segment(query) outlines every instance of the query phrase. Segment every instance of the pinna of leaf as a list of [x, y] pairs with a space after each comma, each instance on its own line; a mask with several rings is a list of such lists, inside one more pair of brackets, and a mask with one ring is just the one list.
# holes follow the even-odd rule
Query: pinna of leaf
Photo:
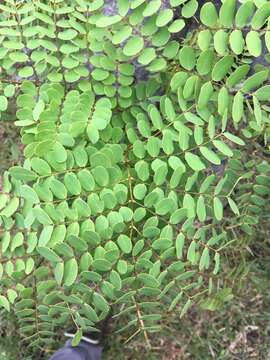
[[[21, 164], [13, 164], [3, 176], [3, 190], [0, 196], [1, 252], [0, 276], [1, 280], [0, 306], [7, 311], [12, 310], [18, 320], [20, 336], [25, 341], [31, 337], [36, 348], [49, 346], [53, 333], [70, 323], [78, 329], [72, 345], [79, 343], [83, 331], [92, 330], [107, 316], [112, 306], [119, 320], [117, 328], [131, 338], [140, 332], [148, 342], [150, 333], [160, 331], [167, 312], [177, 312], [182, 318], [196, 302], [212, 310], [217, 285], [224, 277], [223, 260], [230, 252], [231, 243], [239, 250], [242, 244], [234, 240], [253, 233], [257, 225], [268, 214], [270, 169], [267, 144], [269, 136], [269, 72], [265, 61], [260, 61], [262, 52], [269, 59], [269, 32], [265, 31], [269, 18], [269, 4], [257, 1], [242, 2], [226, 0], [219, 4], [195, 0], [145, 1], [141, 0], [104, 2], [99, 1], [71, 0], [68, 5], [60, 1], [53, 5], [40, 2], [26, 3], [18, 7], [10, 0], [1, 5], [0, 26], [2, 45], [0, 60], [2, 83], [0, 98], [1, 119], [5, 120], [10, 110], [20, 133], [25, 159]], [[194, 31], [195, 16], [200, 26]]]

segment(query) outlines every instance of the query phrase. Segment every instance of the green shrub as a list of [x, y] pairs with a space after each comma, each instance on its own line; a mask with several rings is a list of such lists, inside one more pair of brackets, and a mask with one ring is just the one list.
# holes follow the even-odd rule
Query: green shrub
[[[16, 100], [16, 125], [19, 129], [25, 157], [24, 166], [13, 166], [4, 174], [2, 192], [0, 196], [1, 252], [1, 286], [0, 305], [16, 315], [22, 340], [34, 347], [45, 348], [52, 346], [58, 330], [73, 322], [78, 331], [93, 329], [98, 322], [106, 317], [112, 307], [119, 324], [118, 330], [132, 336], [142, 332], [148, 340], [148, 333], [159, 331], [170, 312], [179, 312], [181, 318], [195, 302], [206, 308], [214, 310], [231, 298], [230, 289], [221, 286], [224, 275], [222, 261], [228, 247], [237, 248], [243, 235], [251, 235], [267, 210], [270, 166], [268, 162], [269, 112], [269, 70], [264, 64], [269, 58], [270, 38], [269, 26], [270, 4], [266, 1], [246, 1], [240, 7], [235, 0], [224, 0], [219, 12], [211, 1], [198, 10], [198, 1], [173, 0], [169, 2], [136, 0], [117, 0], [116, 14], [109, 16], [102, 0], [88, 1], [84, 0], [24, 1], [6, 0], [1, 4], [0, 41], [1, 90], [0, 109], [4, 120], [6, 110], [12, 111]], [[125, 313], [130, 319], [128, 323], [120, 321]], [[194, 17], [199, 17], [199, 26], [194, 28]]]

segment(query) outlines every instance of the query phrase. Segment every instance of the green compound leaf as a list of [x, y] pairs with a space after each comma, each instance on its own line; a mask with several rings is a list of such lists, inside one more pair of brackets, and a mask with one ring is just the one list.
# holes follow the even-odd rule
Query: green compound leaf
[[130, 57], [136, 55], [142, 50], [144, 46], [144, 41], [142, 37], [136, 36], [137, 37], [132, 37], [132, 38], [128, 40], [123, 49], [123, 53], [127, 56]]
[[240, 83], [240, 82], [248, 73], [250, 69], [249, 65], [245, 64], [240, 66], [234, 71], [234, 72], [230, 74], [226, 81], [226, 85], [230, 87], [234, 87], [235, 85]]
[[269, 53], [270, 51], [270, 32], [266, 32], [265, 35], [265, 41], [266, 47]]
[[92, 265], [95, 270], [103, 272], [107, 272], [107, 271], [111, 270], [112, 266], [112, 265], [108, 260], [104, 259], [98, 259], [94, 260]]
[[161, 5], [161, 0], [151, 0], [147, 5], [142, 14], [144, 17], [148, 17], [154, 15], [159, 9]]
[[186, 152], [185, 155], [185, 159], [189, 166], [195, 171], [200, 171], [205, 169], [206, 167], [205, 165], [198, 156], [189, 152]]
[[19, 198], [15, 197], [13, 197], [7, 204], [1, 212], [0, 215], [4, 216], [8, 218], [14, 214], [18, 208], [19, 206]]
[[217, 220], [220, 221], [222, 220], [223, 216], [223, 205], [221, 201], [218, 197], [214, 197], [213, 203], [214, 207], [214, 214]]
[[159, 27], [163, 27], [167, 25], [173, 18], [173, 16], [174, 14], [172, 9], [167, 9], [160, 11], [157, 17], [156, 21], [156, 25]]
[[10, 304], [6, 297], [2, 295], [0, 295], [0, 306], [4, 308], [7, 312], [10, 312]]
[[11, 304], [14, 304], [15, 301], [18, 296], [17, 292], [16, 291], [12, 289], [8, 289], [7, 294], [8, 299]]
[[154, 48], [146, 48], [144, 49], [143, 49], [139, 57], [138, 58], [138, 62], [143, 65], [147, 65], [151, 63], [156, 57], [156, 53]]
[[34, 171], [38, 174], [42, 176], [50, 175], [51, 173], [51, 168], [48, 163], [44, 160], [40, 158], [35, 157], [31, 159], [31, 166]]
[[200, 259], [199, 266], [200, 271], [204, 271], [202, 270], [207, 269], [209, 268], [210, 261], [209, 250], [206, 246], [203, 251]]
[[124, 26], [122, 26], [120, 30], [116, 32], [112, 38], [112, 42], [115, 46], [116, 45], [120, 44], [129, 38], [132, 33], [132, 27], [128, 25]]
[[207, 29], [199, 32], [197, 42], [199, 47], [201, 51], [206, 51], [209, 47], [213, 37], [211, 31], [208, 29]]
[[229, 55], [228, 55], [219, 60], [215, 65], [212, 71], [212, 78], [214, 81], [218, 81], [222, 80], [232, 67], [234, 60], [233, 56]]
[[177, 257], [178, 259], [182, 259], [183, 254], [183, 250], [185, 242], [185, 237], [183, 233], [181, 233], [177, 236], [176, 241], [176, 243], [175, 244]]
[[206, 107], [207, 107], [208, 104], [213, 94], [214, 90], [212, 83], [210, 81], [206, 83], [201, 87], [201, 88], [198, 101], [198, 109], [200, 109], [200, 110]]
[[215, 5], [213, 3], [209, 2], [208, 2], [202, 6], [200, 14], [200, 18], [203, 24], [207, 26], [207, 27], [214, 28], [216, 25], [218, 20], [218, 16]]
[[174, 202], [173, 200], [168, 198], [168, 199], [165, 198], [158, 202], [156, 206], [156, 210], [157, 214], [161, 215], [165, 215], [170, 212], [173, 208], [174, 206]]
[[173, 212], [170, 218], [170, 223], [173, 224], [178, 224], [182, 221], [187, 217], [187, 210], [184, 208], [180, 209], [178, 209]]
[[93, 171], [93, 176], [95, 180], [95, 181], [98, 185], [103, 187], [107, 185], [108, 185], [109, 181], [109, 176], [108, 172], [105, 167], [101, 166], [97, 166]]
[[229, 34], [223, 29], [221, 29], [216, 32], [215, 31], [214, 40], [214, 47], [217, 53], [222, 56], [226, 55], [228, 51], [228, 40]]
[[184, 18], [190, 18], [195, 15], [196, 12], [198, 7], [198, 2], [195, 0], [188, 0], [190, 1], [186, 2], [182, 9], [181, 14]]
[[214, 139], [213, 144], [222, 154], [226, 156], [231, 157], [233, 156], [233, 152], [229, 146], [225, 143], [219, 140], [215, 140]]
[[245, 45], [245, 40], [244, 40], [242, 32], [239, 30], [235, 30], [230, 34], [229, 41], [230, 45], [233, 52], [237, 55], [243, 54], [241, 53], [243, 52]]
[[261, 127], [262, 123], [262, 113], [260, 104], [258, 100], [254, 95], [253, 97], [253, 101], [254, 113], [256, 121], [259, 127]]
[[239, 146], [244, 146], [245, 144], [245, 142], [243, 140], [236, 136], [228, 132], [225, 132], [223, 135], [229, 140], [236, 144], [241, 145]]
[[191, 264], [195, 264], [196, 260], [196, 249], [197, 245], [195, 241], [192, 241], [190, 244], [190, 245], [187, 252], [187, 260], [191, 262]]
[[252, 15], [254, 11], [255, 7], [255, 5], [253, 1], [246, 1], [245, 3], [241, 4], [241, 5], [238, 10], [235, 17], [235, 23], [238, 28], [242, 28], [247, 25], [249, 19]]
[[94, 304], [97, 308], [98, 309], [105, 313], [105, 314], [108, 313], [109, 309], [108, 303], [107, 302], [104, 297], [100, 294], [96, 292], [93, 295], [93, 302]]
[[37, 175], [37, 174], [30, 170], [28, 170], [19, 166], [15, 166], [11, 168], [10, 167], [9, 171], [12, 177], [13, 177], [17, 180], [25, 181], [26, 182], [30, 182], [36, 180], [38, 176]]
[[257, 9], [257, 10], [252, 18], [251, 25], [254, 30], [258, 30], [262, 28], [266, 22], [270, 15], [270, 4], [268, 3], [266, 3]]
[[204, 197], [201, 195], [200, 195], [197, 202], [197, 206], [196, 210], [199, 221], [204, 222], [206, 219], [206, 209]]
[[196, 68], [200, 75], [204, 75], [208, 74], [212, 70], [212, 66], [214, 58], [214, 52], [211, 50], [204, 50], [200, 55], [197, 61], [197, 63]]
[[228, 202], [231, 209], [233, 211], [235, 215], [240, 215], [239, 209], [238, 208], [236, 204], [233, 199], [229, 198], [228, 197]]
[[39, 199], [36, 193], [31, 187], [27, 185], [24, 185], [20, 187], [20, 195], [31, 203], [34, 204], [35, 204], [39, 203]]
[[10, 248], [11, 251], [13, 251], [17, 248], [23, 245], [23, 242], [24, 238], [22, 233], [17, 233], [12, 240]]
[[231, 27], [233, 23], [235, 15], [236, 5], [236, 0], [225, 0], [222, 5], [220, 9], [219, 16], [220, 23], [226, 27]]
[[57, 263], [54, 269], [54, 273], [55, 279], [58, 285], [61, 285], [63, 279], [64, 271], [64, 263], [62, 262], [57, 262]]
[[269, 99], [270, 95], [270, 85], [266, 85], [258, 89], [255, 93], [256, 98], [260, 101], [267, 101]]
[[117, 290], [121, 290], [122, 286], [122, 281], [120, 275], [114, 270], [112, 270], [110, 276], [110, 281]]
[[4, 96], [0, 96], [0, 111], [4, 111], [7, 110], [8, 105], [8, 101], [6, 97]]
[[37, 250], [39, 254], [47, 260], [53, 263], [56, 263], [61, 261], [61, 259], [52, 249], [45, 247], [37, 247]]
[[178, 19], [174, 21], [173, 21], [171, 25], [168, 27], [168, 31], [171, 33], [177, 33], [184, 29], [185, 25], [185, 21], [182, 19]]
[[81, 186], [80, 182], [76, 176], [75, 174], [71, 173], [66, 173], [64, 177], [64, 183], [66, 188], [71, 195], [79, 195], [81, 192]]
[[216, 153], [210, 149], [204, 146], [201, 146], [200, 149], [201, 154], [205, 157], [204, 158], [215, 165], [219, 165], [221, 164], [221, 160], [220, 159]]
[[55, 178], [52, 178], [49, 183], [50, 188], [52, 192], [55, 196], [56, 198], [61, 199], [66, 199], [67, 197], [67, 190], [64, 184], [60, 181]]
[[159, 287], [159, 283], [155, 278], [155, 277], [149, 274], [144, 273], [140, 273], [137, 278], [142, 282], [145, 286], [150, 287], [156, 288]]
[[121, 250], [126, 254], [127, 254], [131, 253], [132, 249], [132, 244], [131, 240], [128, 236], [124, 235], [120, 235], [117, 240], [117, 242]]
[[234, 97], [233, 102], [232, 113], [233, 121], [236, 123], [240, 122], [243, 116], [244, 108], [244, 96], [242, 92], [240, 91], [238, 91], [236, 95]]
[[181, 66], [188, 70], [192, 70], [195, 66], [196, 62], [196, 56], [194, 50], [190, 47], [186, 46], [182, 48], [179, 53], [179, 59]]
[[250, 31], [246, 36], [246, 42], [247, 48], [251, 56], [258, 57], [261, 55], [262, 51], [262, 45], [259, 33], [255, 31]]
[[76, 259], [70, 259], [64, 263], [64, 271], [63, 280], [63, 284], [67, 286], [70, 286], [76, 281], [78, 273], [78, 265]]
[[242, 88], [244, 92], [249, 92], [254, 89], [259, 87], [268, 77], [268, 72], [264, 70], [262, 71], [260, 71], [248, 78], [244, 81], [243, 86]]
[[37, 220], [43, 225], [50, 225], [54, 223], [52, 221], [46, 212], [41, 208], [39, 207], [35, 207], [33, 210], [33, 212]]
[[214, 271], [213, 272], [215, 276], [219, 271], [220, 267], [220, 255], [217, 251], [214, 257], [215, 265]]
[[98, 19], [96, 23], [96, 26], [99, 28], [104, 28], [109, 27], [115, 24], [116, 24], [121, 21], [122, 17], [119, 15], [115, 15], [113, 16], [103, 16]]

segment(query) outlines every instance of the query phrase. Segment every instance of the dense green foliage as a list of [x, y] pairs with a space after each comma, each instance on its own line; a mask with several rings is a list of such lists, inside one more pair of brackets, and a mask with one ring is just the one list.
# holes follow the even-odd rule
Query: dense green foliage
[[[245, 1], [239, 8], [236, 0], [225, 0], [219, 11], [210, 1], [199, 10], [197, 1], [118, 0], [115, 14], [108, 14], [103, 0], [35, 1], [18, 2], [7, 0], [0, 7], [0, 65], [2, 69], [0, 105], [3, 121], [16, 104], [16, 124], [20, 129], [25, 159], [23, 166], [13, 166], [4, 175], [2, 192], [0, 196], [1, 252], [0, 272], [1, 280], [0, 304], [8, 311], [13, 311], [18, 320], [22, 339], [34, 347], [49, 347], [58, 328], [73, 322], [78, 330], [78, 340], [82, 330], [90, 329], [107, 316], [112, 306], [116, 318], [128, 313], [130, 320], [126, 325], [120, 322], [119, 330], [134, 336], [142, 331], [148, 340], [147, 332], [159, 331], [170, 312], [179, 312], [181, 318], [194, 303], [200, 302], [204, 308], [214, 310], [231, 297], [230, 289], [222, 288], [222, 257], [229, 245], [237, 246], [242, 235], [250, 235], [267, 211], [270, 166], [268, 162], [269, 112], [269, 69], [265, 64], [269, 60], [270, 38], [269, 23], [270, 5], [268, 1]], [[195, 14], [200, 20], [200, 26], [188, 32], [189, 25]]]

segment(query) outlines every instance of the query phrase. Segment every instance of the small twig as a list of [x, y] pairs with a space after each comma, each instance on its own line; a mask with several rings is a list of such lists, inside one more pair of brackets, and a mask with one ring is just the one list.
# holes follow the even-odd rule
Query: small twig
[[142, 330], [144, 335], [145, 340], [147, 345], [147, 348], [150, 349], [152, 348], [147, 332], [145, 329], [144, 321], [143, 321], [140, 309], [134, 297], [133, 298], [134, 304], [136, 308], [137, 316], [140, 323], [141, 329], [139, 330]]
[[140, 329], [136, 329], [138, 330], [130, 336], [127, 340], [125, 340], [124, 344], [126, 344], [130, 341], [138, 334], [141, 332], [141, 328], [138, 328]]
[[79, 330], [79, 327], [73, 315], [72, 309], [70, 307], [68, 303], [65, 303], [68, 309], [72, 320], [77, 330]]

